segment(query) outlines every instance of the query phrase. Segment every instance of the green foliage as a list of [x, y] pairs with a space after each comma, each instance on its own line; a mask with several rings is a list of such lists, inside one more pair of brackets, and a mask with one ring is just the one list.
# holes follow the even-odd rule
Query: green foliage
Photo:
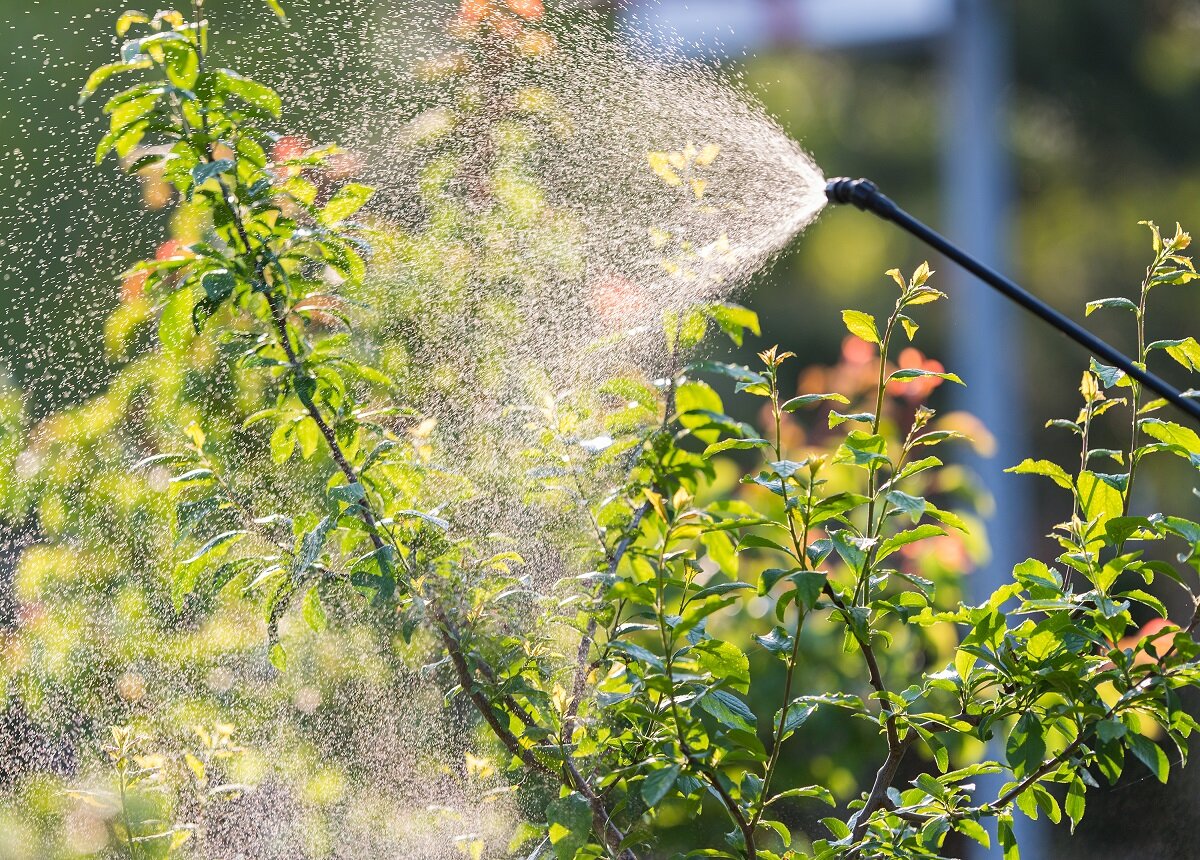
[[[927, 450], [965, 437], [924, 403], [925, 394], [956, 375], [929, 367], [895, 367], [895, 337], [916, 335], [915, 308], [942, 298], [924, 264], [908, 279], [889, 271], [900, 292], [885, 322], [857, 309], [842, 313], [849, 332], [871, 346], [871, 381], [853, 391], [787, 395], [779, 382], [790, 353], [764, 350], [755, 369], [708, 361], [674, 367], [660, 379], [613, 378], [597, 392], [554, 392], [531, 420], [518, 492], [532, 505], [559, 506], [590, 526], [545, 537], [569, 548], [576, 573], [552, 584], [530, 582], [507, 540], [469, 528], [475, 478], [453, 456], [472, 442], [439, 432], [417, 406], [427, 391], [397, 382], [371, 359], [382, 352], [369, 327], [345, 312], [339, 294], [367, 290], [367, 229], [352, 220], [371, 197], [362, 185], [319, 190], [304, 175], [336, 150], [275, 158], [267, 125], [282, 111], [277, 93], [230, 70], [209, 68], [207, 23], [165, 12], [123, 16], [121, 61], [95, 72], [82, 93], [89, 98], [117, 74], [143, 77], [106, 104], [111, 126], [97, 152], [157, 167], [208, 228], [181, 253], [139, 265], [167, 355], [215, 346], [240, 387], [233, 410], [200, 409], [174, 444], [140, 462], [139, 470], [170, 468], [171, 601], [175, 611], [234, 592], [258, 601], [275, 670], [290, 670], [280, 627], [294, 611], [318, 635], [363, 612], [381, 632], [409, 642], [428, 635], [448, 694], [468, 703], [493, 740], [485, 744], [531, 821], [509, 853], [552, 851], [558, 858], [641, 857], [675, 821], [723, 817], [724, 842], [686, 846], [697, 857], [938, 857], [951, 832], [988, 846], [983, 820], [995, 818], [1003, 856], [1016, 858], [1015, 815], [1080, 821], [1088, 789], [1121, 776], [1127, 752], [1164, 782], [1196, 723], [1181, 706], [1179, 690], [1199, 684], [1196, 610], [1183, 627], [1169, 622], [1163, 598], [1146, 589], [1166, 579], [1195, 607], [1200, 525], [1178, 516], [1135, 513], [1133, 492], [1139, 462], [1161, 452], [1200, 466], [1200, 436], [1159, 416], [1132, 380], [1098, 364], [1084, 374], [1079, 416], [1059, 421], [1083, 440], [1077, 468], [1029, 459], [1012, 471], [1046, 478], [1071, 496], [1071, 514], [1054, 532], [1062, 554], [1017, 565], [1012, 580], [978, 607], [961, 603], [952, 577], [923, 576], [922, 552], [967, 530], [969, 512], [951, 510], [952, 471]], [[879, 768], [866, 792], [782, 782], [787, 752], [819, 741], [819, 726], [827, 719], [862, 722], [878, 738]], [[1194, 279], [1185, 232], [1165, 239], [1153, 225], [1154, 255], [1138, 300], [1104, 299], [1090, 307], [1134, 312], [1141, 363], [1164, 354], [1190, 372], [1197, 368], [1194, 338], [1146, 343], [1145, 318], [1150, 289]], [[122, 809], [117, 841], [133, 857], [152, 842], [186, 850], [186, 829], [135, 825], [123, 799], [152, 773], [128, 729], [113, 735]], [[707, 305], [664, 321], [663, 351], [680, 356], [699, 343], [711, 322], [737, 343], [759, 328], [751, 310]], [[690, 186], [694, 198], [719, 193], [691, 174], [720, 155], [716, 146], [650, 155], [650, 181]], [[814, 689], [805, 650], [818, 640], [838, 642], [859, 673], [839, 689]], [[298, 488], [290, 497], [248, 492], [238, 481], [247, 464], [286, 469]], [[1092, 448], [1093, 423], [1111, 410], [1129, 417], [1130, 445], [1121, 451]], [[834, 807], [822, 833], [796, 834], [786, 812], [798, 805]], [[760, 407], [761, 430], [729, 415], [717, 385]], [[728, 623], [754, 601], [754, 639], [738, 643]], [[765, 710], [755, 688], [766, 664], [783, 676]], [[970, 785], [985, 773], [1008, 778], [995, 798], [977, 797]], [[914, 780], [898, 784], [900, 765], [919, 753], [927, 764]], [[989, 739], [1003, 749], [1003, 761], [977, 760]], [[1148, 611], [1156, 623], [1139, 632], [1134, 618]], [[1152, 552], [1161, 544], [1181, 551], [1172, 561]], [[732, 467], [740, 477], [732, 491], [721, 474]], [[1095, 460], [1114, 461], [1117, 473], [1096, 471]]]

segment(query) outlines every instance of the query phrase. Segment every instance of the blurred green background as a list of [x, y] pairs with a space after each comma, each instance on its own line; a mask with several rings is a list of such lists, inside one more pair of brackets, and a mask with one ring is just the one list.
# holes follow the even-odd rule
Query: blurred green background
[[[1149, 236], [1139, 219], [1200, 228], [1200, 4], [1191, 0], [1013, 0], [1001, 15], [1008, 70], [1003, 146], [1011, 161], [1009, 270], [1035, 293], [1080, 318], [1086, 300], [1135, 292], [1149, 254]], [[104, 356], [103, 323], [119, 301], [116, 274], [133, 260], [151, 255], [167, 231], [165, 215], [145, 212], [137, 184], [110, 180], [113, 168], [90, 166], [97, 130], [93, 112], [75, 109], [75, 94], [88, 69], [110, 58], [112, 9], [93, 0], [3, 0], [0, 21], [0, 127], [0, 359], [26, 394], [25, 409], [36, 420], [101, 390], [118, 368]], [[871, 176], [915, 214], [944, 228], [942, 172], [946, 134], [944, 54], [947, 46], [936, 40], [885, 49], [813, 50], [793, 45], [766, 46], [735, 63], [744, 83], [829, 172]], [[836, 316], [842, 307], [881, 307], [890, 300], [884, 269], [910, 269], [928, 254], [895, 229], [851, 210], [827, 211], [742, 297], [764, 320], [763, 338], [745, 353], [776, 342], [800, 354], [800, 365], [836, 362], [843, 338]], [[1199, 781], [1185, 774], [1168, 790], [1134, 772], [1120, 787], [1089, 794], [1089, 814], [1073, 841], [1057, 830], [1033, 857], [1192, 858], [1200, 841]], [[1072, 413], [1084, 355], [1035, 321], [1020, 320], [1020, 337], [1007, 348], [1020, 357], [1017, 409], [1032, 439], [1062, 460], [1073, 456], [1074, 441], [1041, 429], [1047, 419]], [[372, 43], [359, 37], [372, 26], [384, 27], [407, 3], [381, 0], [374, 21], [346, 20], [342, 29], [304, 30], [305, 8], [299, 4], [293, 30], [281, 31], [244, 61], [271, 82], [304, 81], [310, 57], [335, 56], [342, 75], [371, 64]], [[291, 126], [322, 140], [353, 121], [361, 105], [339, 101], [327, 87], [319, 100], [292, 99]], [[1189, 288], [1155, 293], [1151, 338], [1187, 335], [1200, 317], [1200, 298]], [[210, 0], [209, 15], [221, 20], [226, 51], [237, 56], [243, 33], [263, 31], [270, 15], [256, 3]], [[1191, 475], [1168, 465], [1145, 481], [1146, 500], [1190, 501]], [[1061, 513], [1049, 498], [1031, 497], [1030, 534], [998, 538], [1034, 545]], [[1132, 332], [1119, 315], [1097, 315], [1090, 324], [1113, 343], [1130, 349]], [[950, 319], [927, 324], [926, 351], [944, 358]], [[0, 574], [0, 628], [20, 623], [9, 613], [4, 576]], [[336, 20], [337, 4], [313, 2], [325, 20]]]

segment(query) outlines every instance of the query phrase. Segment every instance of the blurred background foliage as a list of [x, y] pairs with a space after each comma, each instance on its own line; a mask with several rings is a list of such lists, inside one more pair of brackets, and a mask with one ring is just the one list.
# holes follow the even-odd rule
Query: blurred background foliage
[[[86, 69], [108, 60], [110, 16], [89, 0], [7, 3], [0, 15], [0, 51], [13, 59], [0, 69], [0, 151], [8, 160], [10, 181], [0, 188], [0, 353], [13, 378], [0, 397], [0, 498], [8, 515], [0, 575], [0, 792], [21, 789], [0, 804], [0, 859], [100, 856], [108, 835], [89, 832], [62, 801], [63, 781], [28, 776], [25, 760], [67, 781], [101, 759], [108, 725], [147, 710], [151, 695], [166, 724], [186, 727], [156, 740], [176, 752], [196, 742], [189, 726], [215, 723], [231, 710], [252, 714], [246, 753], [229, 766], [234, 777], [257, 782], [273, 765], [289, 772], [288, 802], [311, 817], [346, 814], [344, 780], [370, 784], [370, 774], [347, 774], [321, 754], [332, 747], [364, 755], [381, 741], [348, 704], [433, 694], [411, 675], [410, 660], [366, 626], [340, 631], [337, 648], [361, 655], [359, 660], [334, 659], [329, 643], [297, 635], [295, 668], [256, 702], [236, 702], [225, 673], [267, 671], [255, 619], [235, 600], [200, 625], [173, 611], [167, 584], [146, 574], [169, 555], [159, 474], [128, 477], [123, 466], [132, 452], [161, 448], [184, 416], [207, 409], [206, 426], [218, 427], [238, 391], [218, 384], [215, 353], [199, 347], [179, 356], [133, 355], [122, 346], [146, 312], [133, 286], [117, 284], [114, 274], [136, 258], [153, 256], [173, 233], [165, 210], [145, 209], [154, 192], [123, 181], [69, 182], [71, 174], [90, 171], [96, 128], [73, 104]], [[1133, 292], [1143, 272], [1147, 243], [1140, 219], [1200, 226], [1200, 3], [1192, 1], [1017, 0], [1006, 7], [1013, 74], [1007, 144], [1014, 160], [1012, 273], [1050, 303], [1077, 314], [1088, 299]], [[738, 63], [741, 80], [829, 172], [871, 176], [917, 216], [940, 223], [939, 151], [944, 129], [936, 50], [833, 53], [767, 49]], [[910, 268], [926, 255], [899, 232], [850, 210], [824, 214], [742, 297], [763, 318], [763, 338], [747, 343], [739, 360], [776, 341], [799, 354], [801, 387], [828, 373], [853, 374], [855, 355], [835, 323], [840, 308], [890, 302], [885, 268]], [[1091, 813], [1074, 840], [1054, 842], [1053, 857], [1193, 857], [1200, 829], [1190, 792], [1143, 781], [1089, 797]], [[1032, 322], [1022, 321], [1023, 395], [1031, 429], [1073, 410], [1083, 355]], [[847, 798], [875, 759], [867, 737], [830, 720], [822, 747], [792, 761], [795, 782], [822, 781]], [[301, 6], [296, 29], [269, 38], [253, 59], [255, 74], [272, 81], [272, 66], [336, 52], [346, 76], [370, 63], [370, 48], [340, 34], [304, 32]], [[329, 138], [357, 107], [285, 95], [291, 128]], [[268, 24], [269, 11], [229, 0], [207, 4], [231, 50]], [[401, 720], [388, 735], [427, 745], [419, 766], [436, 775], [462, 749], [446, 749]], [[1197, 318], [1194, 293], [1179, 289], [1154, 296], [1163, 306], [1150, 316], [1166, 325]], [[836, 645], [813, 642], [813, 689], [834, 688], [843, 667]], [[1189, 492], [1179, 473], [1161, 469], [1146, 480], [1149, 497]], [[944, 577], [985, 550], [975, 544], [925, 562]], [[1121, 346], [1131, 343], [1119, 315], [1096, 316], [1092, 326]], [[351, 856], [314, 838], [283, 856]], [[1031, 546], [1062, 514], [1040, 499]], [[926, 349], [934, 355], [948, 320], [926, 322]], [[1075, 441], [1034, 430], [1039, 443], [1059, 444], [1066, 459]], [[401, 813], [381, 801], [360, 814], [371, 820]], [[773, 667], [763, 658], [757, 690], [771, 690]], [[19, 554], [36, 520], [39, 546]], [[171, 676], [168, 687], [146, 690], [146, 678]], [[379, 22], [387, 19], [390, 3], [380, 0]], [[94, 270], [70, 261], [95, 258]]]

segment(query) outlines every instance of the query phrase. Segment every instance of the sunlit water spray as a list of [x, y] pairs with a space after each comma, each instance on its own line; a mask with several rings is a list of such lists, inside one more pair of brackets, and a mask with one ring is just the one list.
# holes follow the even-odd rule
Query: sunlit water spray
[[[345, 170], [379, 189], [371, 213], [392, 237], [379, 240], [374, 273], [358, 297], [370, 306], [361, 323], [384, 340], [384, 365], [459, 444], [478, 493], [455, 529], [510, 533], [539, 587], [581, 572], [559, 536], [586, 527], [576, 512], [532, 504], [519, 492], [530, 423], [550, 398], [596, 387], [618, 373], [653, 380], [683, 360], [669, 355], [663, 322], [705, 303], [736, 300], [740, 289], [818, 214], [825, 201], [821, 171], [755, 102], [714, 69], [629, 39], [620, 44], [584, 13], [515, 53], [502, 36], [481, 44], [450, 8], [312, 1], [291, 4], [295, 27], [276, 30], [265, 13], [236, 40], [217, 48], [224, 63], [268, 79], [297, 110], [290, 119], [314, 144], [337, 139], [352, 153]], [[262, 787], [232, 808], [210, 835], [213, 856], [233, 845], [253, 856], [461, 857], [464, 835], [495, 844], [520, 812], [497, 793], [488, 766], [461, 764], [473, 740], [461, 732], [466, 713], [444, 710], [439, 691], [417, 667], [422, 654], [373, 654], [378, 643], [357, 631], [336, 646], [322, 640], [299, 645], [295, 667], [279, 679], [265, 671], [258, 634], [240, 639], [216, 662], [199, 646], [185, 678], [152, 657], [129, 658], [121, 642], [130, 635], [168, 642], [152, 624], [117, 627], [109, 598], [99, 591], [76, 604], [47, 602], [35, 611], [97, 626], [121, 682], [144, 684], [133, 709], [163, 723], [187, 723], [192, 696], [213, 698], [259, 752], [249, 770]], [[7, 363], [35, 394], [27, 405], [36, 416], [48, 411], [41, 398], [58, 390], [72, 400], [91, 393], [116, 370], [103, 358], [98, 321], [112, 305], [110, 278], [167, 237], [158, 218], [141, 214], [134, 182], [89, 168], [86, 153], [100, 133], [67, 108], [88, 67], [107, 60], [108, 39], [100, 39], [86, 62], [55, 56], [53, 41], [37, 33], [24, 56], [47, 56], [44, 78], [3, 82], [15, 95], [8, 113], [23, 113], [22, 142], [5, 161], [3, 277], [16, 311], [8, 329]], [[112, 6], [65, 22], [61, 34], [103, 32], [120, 9]], [[50, 702], [32, 716], [53, 726], [88, 723], [90, 716]], [[72, 757], [90, 769], [88, 733], [64, 731], [52, 745], [83, 750]], [[228, 34], [235, 9], [209, 3], [217, 35]], [[59, 104], [30, 103], [35, 83], [52, 80]], [[75, 809], [77, 840], [96, 836], [85, 810]], [[44, 749], [27, 754], [26, 770], [52, 769]], [[283, 55], [275, 77], [259, 71], [262, 54]], [[27, 478], [54, 464], [30, 455], [21, 466]], [[603, 448], [603, 438], [584, 433], [579, 451]], [[103, 543], [103, 517], [80, 542]], [[332, 666], [343, 682], [335, 692], [322, 682]], [[87, 780], [67, 766], [64, 779]]]

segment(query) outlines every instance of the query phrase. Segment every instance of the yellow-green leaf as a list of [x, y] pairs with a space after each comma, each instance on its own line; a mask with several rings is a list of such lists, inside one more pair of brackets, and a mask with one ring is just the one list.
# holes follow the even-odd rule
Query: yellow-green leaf
[[881, 340], [874, 317], [864, 312], [855, 310], [842, 310], [842, 316], [845, 324], [850, 333], [869, 343], [880, 344]]

